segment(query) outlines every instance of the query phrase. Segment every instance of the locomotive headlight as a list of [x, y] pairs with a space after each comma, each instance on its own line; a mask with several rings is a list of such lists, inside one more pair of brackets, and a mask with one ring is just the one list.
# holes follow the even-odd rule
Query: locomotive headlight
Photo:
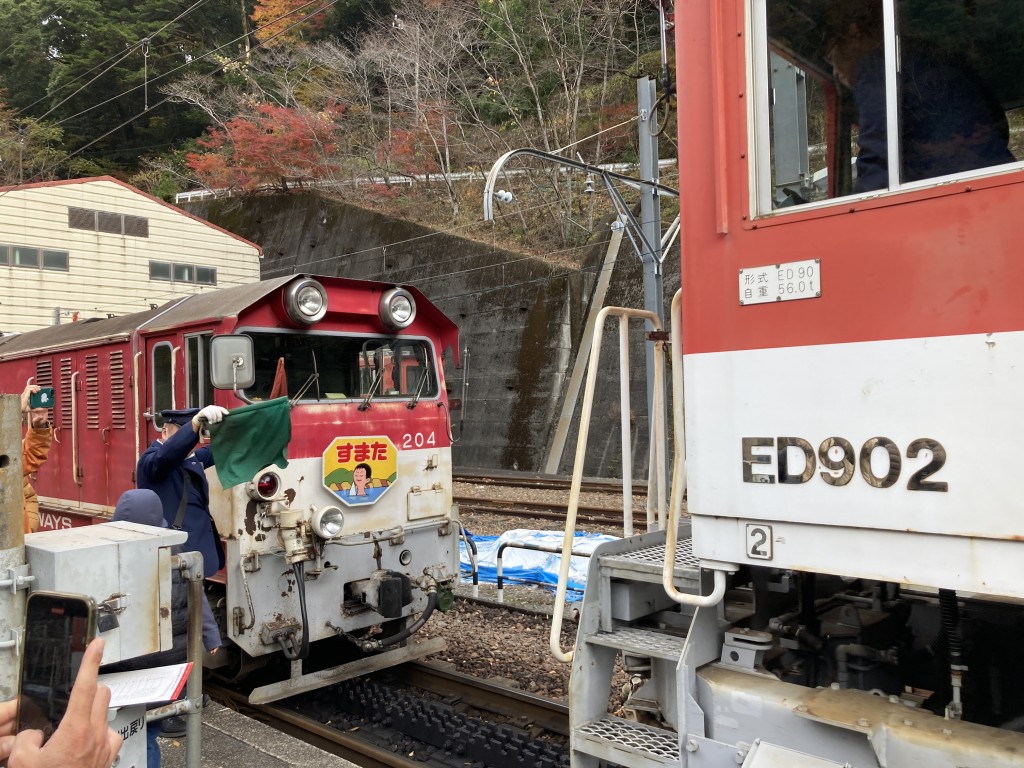
[[331, 539], [337, 537], [342, 531], [344, 520], [344, 516], [342, 512], [338, 507], [329, 506], [319, 509], [314, 515], [312, 521], [313, 530], [320, 537], [326, 539]]
[[401, 330], [411, 325], [415, 318], [416, 310], [415, 300], [410, 292], [402, 288], [392, 288], [382, 294], [379, 309], [379, 314], [384, 325], [393, 330]]
[[261, 475], [255, 480], [248, 483], [246, 487], [246, 491], [252, 499], [259, 501], [271, 501], [276, 497], [281, 487], [281, 481], [279, 476], [273, 472], [266, 472]]
[[300, 325], [312, 325], [324, 318], [327, 311], [328, 305], [326, 290], [318, 281], [309, 278], [305, 278], [292, 283], [288, 288], [285, 295], [285, 309], [290, 319]]

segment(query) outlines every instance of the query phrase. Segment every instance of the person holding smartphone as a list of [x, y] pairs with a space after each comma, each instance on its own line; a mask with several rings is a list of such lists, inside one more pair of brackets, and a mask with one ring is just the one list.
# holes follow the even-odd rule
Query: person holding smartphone
[[[36, 532], [39, 528], [38, 497], [32, 483], [35, 474], [47, 459], [51, 447], [53, 434], [49, 420], [49, 409], [53, 404], [52, 388], [43, 388], [33, 383], [30, 377], [21, 395], [21, 412], [27, 420], [27, 429], [23, 438], [23, 499], [24, 533]], [[48, 390], [50, 405], [49, 407], [33, 407], [33, 401], [44, 389]]]
[[8, 768], [110, 768], [122, 745], [122, 737], [108, 726], [109, 688], [96, 682], [105, 640], [97, 637], [87, 646], [71, 692], [67, 710], [52, 737], [44, 745], [42, 732], [38, 730], [24, 730], [16, 735], [18, 704], [16, 699], [0, 703], [0, 762], [6, 759]]

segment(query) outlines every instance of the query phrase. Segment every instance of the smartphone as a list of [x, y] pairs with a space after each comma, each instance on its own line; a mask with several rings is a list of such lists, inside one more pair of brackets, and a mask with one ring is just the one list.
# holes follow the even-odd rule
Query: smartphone
[[41, 387], [38, 391], [30, 394], [29, 403], [30, 408], [34, 409], [41, 408], [51, 408], [55, 407], [55, 391], [53, 387]]
[[43, 732], [45, 742], [55, 731], [66, 711], [74, 682], [86, 647], [96, 634], [97, 618], [97, 605], [91, 597], [42, 591], [35, 591], [28, 596], [19, 690], [18, 730], [37, 729]]

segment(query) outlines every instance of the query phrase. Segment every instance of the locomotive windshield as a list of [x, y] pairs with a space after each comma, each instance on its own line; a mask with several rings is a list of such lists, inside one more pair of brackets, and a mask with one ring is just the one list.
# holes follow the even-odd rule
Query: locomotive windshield
[[283, 368], [287, 396], [294, 398], [302, 391], [301, 400], [335, 400], [364, 398], [372, 394], [374, 400], [433, 398], [440, 393], [431, 345], [424, 339], [320, 334], [263, 333], [250, 331], [255, 354], [255, 384], [245, 392], [252, 400], [262, 400], [285, 393], [274, 390], [279, 368]]
[[761, 96], [756, 120], [758, 207], [760, 213], [855, 194], [875, 194], [941, 179], [986, 173], [1024, 158], [1021, 130], [1024, 120], [1024, 4], [1017, 0], [762, 0], [753, 4], [755, 29], [754, 74]]

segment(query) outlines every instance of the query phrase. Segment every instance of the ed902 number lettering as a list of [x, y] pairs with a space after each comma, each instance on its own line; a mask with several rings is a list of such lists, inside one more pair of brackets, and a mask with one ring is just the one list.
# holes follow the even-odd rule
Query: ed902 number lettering
[[[808, 441], [798, 437], [781, 436], [777, 438], [763, 437], [742, 437], [742, 470], [744, 482], [772, 484], [801, 484], [810, 482], [819, 463], [823, 469], [818, 475], [824, 482], [833, 486], [845, 486], [851, 481], [857, 469], [865, 482], [872, 487], [889, 488], [897, 483], [902, 471], [902, 455], [896, 443], [887, 437], [879, 436], [867, 439], [858, 452], [847, 439], [836, 436], [828, 437], [820, 443], [816, 451]], [[918, 438], [909, 444], [905, 454], [908, 459], [916, 459], [923, 450], [931, 453], [931, 460], [911, 474], [906, 486], [909, 491], [948, 492], [947, 482], [930, 479], [945, 465], [947, 454], [941, 443], [931, 438]], [[791, 472], [789, 457], [791, 448], [801, 451], [804, 458], [803, 470], [798, 474]], [[774, 449], [777, 475], [755, 471], [756, 465], [771, 465], [773, 457], [771, 452], [754, 453], [755, 448]], [[883, 472], [876, 472], [872, 457], [880, 450], [884, 451], [887, 461]]]

